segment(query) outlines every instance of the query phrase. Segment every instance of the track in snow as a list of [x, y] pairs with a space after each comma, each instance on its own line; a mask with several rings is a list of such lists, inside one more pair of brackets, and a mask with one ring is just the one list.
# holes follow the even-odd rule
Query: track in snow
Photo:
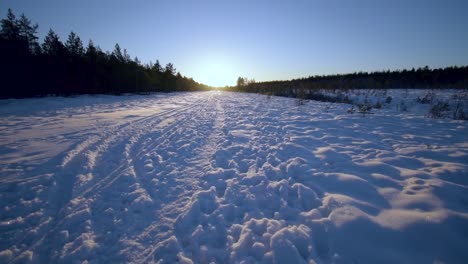
[[[456, 262], [467, 257], [463, 245], [468, 241], [465, 228], [468, 223], [467, 194], [468, 150], [466, 121], [434, 120], [384, 109], [368, 117], [346, 114], [347, 105], [312, 102], [299, 106], [293, 99], [231, 93], [207, 92], [151, 96], [51, 98], [1, 102], [0, 161], [0, 262], [95, 262], [170, 263], [177, 262], [215, 263], [260, 262], [322, 263], [377, 262]], [[21, 108], [28, 103], [32, 105], [29, 111]]]
[[[150, 251], [152, 245], [167, 236], [164, 232], [170, 228], [170, 219], [177, 217], [186, 202], [197, 188], [197, 177], [203, 173], [203, 166], [209, 165], [209, 149], [204, 148], [205, 144], [210, 144], [211, 134], [215, 133], [214, 126], [217, 121], [216, 100], [211, 94], [183, 97], [183, 103], [177, 102], [167, 110], [112, 126], [107, 126], [88, 133], [85, 130], [81, 136], [85, 140], [74, 143], [72, 147], [48, 161], [13, 179], [7, 174], [1, 183], [7, 192], [16, 190], [18, 185], [23, 190], [41, 188], [39, 195], [30, 201], [28, 216], [36, 215], [36, 221], [40, 225], [24, 230], [24, 223], [7, 223], [8, 231], [2, 236], [4, 244], [22, 245], [22, 252], [34, 252], [34, 258], [42, 262], [95, 258], [105, 261], [140, 261], [145, 258], [144, 252]], [[7, 198], [23, 200], [27, 194], [21, 192]], [[14, 213], [26, 213], [19, 208], [12, 208], [10, 218], [14, 218]], [[26, 256], [20, 254], [12, 261], [19, 261]], [[96, 246], [99, 244], [109, 245], [108, 247]]]

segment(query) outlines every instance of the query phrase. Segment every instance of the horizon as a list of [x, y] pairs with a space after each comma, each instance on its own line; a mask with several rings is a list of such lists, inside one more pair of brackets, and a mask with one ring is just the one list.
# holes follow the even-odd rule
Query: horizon
[[132, 58], [138, 57], [142, 63], [155, 62], [158, 58], [162, 65], [171, 62], [182, 75], [193, 78], [197, 82], [216, 87], [233, 86], [239, 76], [252, 78], [259, 82], [295, 79], [321, 75], [348, 74], [357, 72], [392, 71], [428, 66], [432, 69], [466, 65], [468, 60], [468, 38], [462, 26], [468, 24], [468, 18], [464, 16], [464, 10], [468, 10], [468, 3], [461, 1], [440, 2], [436, 1], [398, 1], [390, 3], [375, 3], [371, 1], [317, 2], [297, 1], [293, 3], [262, 1], [250, 4], [246, 1], [231, 3], [219, 3], [215, 1], [186, 2], [180, 1], [143, 1], [135, 4], [127, 0], [117, 4], [111, 1], [101, 1], [97, 3], [90, 1], [66, 3], [57, 0], [38, 2], [24, 1], [2, 1], [0, 7], [3, 19], [9, 7], [18, 16], [23, 13], [34, 23], [39, 25], [38, 34], [41, 42], [50, 27], [65, 41], [70, 31], [74, 31], [82, 40], [85, 46], [90, 38], [105, 51], [112, 51], [115, 43], [126, 49]]

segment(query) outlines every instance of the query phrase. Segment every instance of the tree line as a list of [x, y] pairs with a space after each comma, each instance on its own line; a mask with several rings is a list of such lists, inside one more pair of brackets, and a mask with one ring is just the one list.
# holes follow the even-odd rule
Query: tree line
[[431, 69], [427, 66], [418, 69], [404, 70], [367, 72], [359, 72], [347, 74], [342, 74], [315, 76], [284, 81], [255, 82], [252, 78], [250, 82], [248, 78], [239, 77], [237, 81], [237, 85], [227, 88], [232, 91], [260, 93], [274, 95], [296, 97], [302, 91], [307, 90], [311, 91], [323, 89], [329, 89], [336, 90], [341, 89], [345, 90], [352, 89], [406, 89], [410, 88], [417, 89], [468, 89], [468, 66], [456, 67], [458, 66], [435, 69]]
[[142, 64], [136, 56], [133, 60], [128, 53], [117, 44], [112, 52], [104, 52], [90, 40], [85, 48], [79, 36], [72, 31], [65, 42], [60, 41], [59, 37], [51, 28], [41, 44], [37, 35], [38, 24], [33, 24], [23, 13], [18, 19], [10, 8], [5, 18], [0, 21], [0, 81], [2, 88], [0, 98], [18, 98], [51, 95], [65, 96], [79, 94], [110, 94], [186, 91], [204, 90], [210, 88], [178, 73], [172, 63], [167, 63], [164, 68], [157, 59], [155, 63]]

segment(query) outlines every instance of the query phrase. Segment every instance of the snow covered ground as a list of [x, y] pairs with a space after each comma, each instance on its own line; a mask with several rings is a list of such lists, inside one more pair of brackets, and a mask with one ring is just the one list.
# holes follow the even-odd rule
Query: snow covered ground
[[468, 121], [425, 118], [421, 112], [402, 112], [393, 107], [374, 109], [367, 115], [346, 113], [350, 105], [308, 101], [300, 106], [295, 99], [213, 91], [208, 92], [142, 96], [83, 96], [72, 98], [44, 98], [0, 101], [0, 263], [117, 263], [121, 262], [202, 263], [467, 263], [468, 254]]

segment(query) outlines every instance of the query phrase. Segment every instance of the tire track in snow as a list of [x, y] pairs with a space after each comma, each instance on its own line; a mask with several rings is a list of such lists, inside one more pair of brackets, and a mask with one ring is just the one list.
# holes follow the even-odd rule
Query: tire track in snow
[[[191, 157], [184, 160], [178, 160], [177, 153], [174, 157], [177, 164], [173, 169], [169, 164], [169, 169], [156, 173], [156, 177], [163, 177], [163, 180], [158, 180], [155, 187], [163, 185], [158, 191], [166, 190], [158, 200], [161, 206], [154, 213], [155, 219], [142, 233], [135, 236], [134, 241], [145, 246], [142, 246], [128, 254], [129, 260], [136, 263], [145, 263], [149, 261], [153, 261], [159, 257], [155, 252], [160, 245], [159, 243], [175, 234], [173, 225], [177, 217], [187, 209], [187, 205], [195, 192], [199, 189], [198, 185], [199, 179], [211, 169], [210, 161], [220, 139], [221, 133], [221, 127], [224, 122], [223, 109], [216, 95], [211, 95], [207, 103], [204, 104], [205, 109], [201, 110], [198, 118], [193, 118], [189, 122], [184, 124], [179, 134], [181, 141], [190, 141], [193, 146], [189, 146], [189, 151], [180, 154]], [[155, 151], [163, 152], [168, 151], [171, 145], [170, 143], [165, 146], [158, 145], [157, 147], [152, 146]], [[144, 174], [143, 170], [135, 170], [138, 172]], [[164, 176], [165, 173], [169, 173], [165, 180]], [[177, 142], [172, 142], [172, 144], [177, 144]]]
[[[130, 159], [131, 155], [128, 155], [128, 149], [132, 147], [133, 141], [138, 141], [142, 134], [144, 134], [153, 129], [153, 127], [158, 127], [161, 123], [165, 123], [165, 119], [175, 119], [182, 115], [186, 115], [188, 111], [199, 105], [199, 101], [190, 106], [167, 111], [163, 114], [157, 114], [149, 118], [145, 118], [139, 122], [133, 127], [126, 128], [133, 136], [126, 135], [126, 137], [121, 140], [126, 145], [120, 144], [119, 147], [123, 147], [124, 150], [122, 160], [118, 166], [99, 181], [90, 187], [82, 191], [79, 195], [82, 196], [86, 196], [95, 192], [100, 189], [104, 188], [117, 179], [114, 176], [131, 167]], [[166, 125], [163, 129], [167, 133], [181, 123], [186, 119], [182, 119]], [[107, 147], [101, 150], [98, 146], [97, 149], [97, 154], [91, 155], [98, 157], [107, 157], [106, 152], [109, 152]], [[138, 128], [138, 127], [142, 121], [152, 121], [151, 125], [145, 124], [143, 128]], [[101, 144], [104, 145], [110, 145], [114, 139], [114, 136], [111, 141], [107, 139]], [[115, 133], [119, 135], [122, 134], [122, 131]], [[92, 166], [91, 169], [95, 168], [97, 166]], [[134, 132], [140, 130], [142, 130], [137, 133]]]
[[[148, 186], [149, 182], [141, 179], [136, 171], [133, 161], [144, 153], [139, 146], [138, 142], [143, 141], [154, 130], [160, 130], [161, 139], [154, 141], [159, 143], [159, 145], [167, 141], [162, 139], [169, 139], [178, 133], [181, 127], [185, 127], [184, 123], [190, 120], [197, 120], [197, 116], [204, 112], [200, 106], [205, 106], [209, 104], [205, 102], [205, 98], [189, 107], [171, 116], [175, 121], [168, 123], [166, 122], [158, 123], [154, 126], [149, 126], [136, 134], [137, 129], [132, 128], [132, 135], [129, 140], [124, 140], [127, 144], [120, 144], [116, 148], [124, 150], [123, 164], [102, 179], [80, 194], [74, 200], [79, 198], [92, 200], [84, 203], [91, 205], [85, 209], [89, 211], [87, 218], [93, 220], [92, 226], [87, 226], [96, 236], [100, 243], [111, 244], [118, 244], [114, 247], [110, 247], [111, 251], [107, 251], [103, 252], [97, 251], [99, 256], [120, 256], [126, 259], [126, 252], [118, 252], [120, 248], [129, 247], [125, 244], [129, 241], [127, 237], [132, 236], [145, 226], [147, 219], [152, 219], [153, 203], [155, 195]], [[82, 207], [79, 205], [67, 215], [80, 212]], [[120, 233], [121, 237], [110, 236], [106, 236], [106, 233]], [[104, 261], [122, 261], [121, 257], [120, 258], [104, 259]], [[120, 204], [124, 212], [119, 211], [115, 206]], [[129, 197], [137, 193], [139, 194], [134, 201], [130, 201], [135, 197]], [[117, 201], [113, 200], [114, 195], [121, 196]], [[109, 221], [114, 218], [114, 224], [110, 226]], [[115, 149], [108, 153], [118, 153]], [[132, 207], [138, 207], [139, 209], [132, 211]], [[158, 144], [152, 143], [153, 147], [158, 147]], [[110, 156], [103, 152], [103, 157]], [[131, 204], [138, 199], [141, 199], [135, 204]], [[127, 151], [136, 153], [130, 155]], [[122, 198], [122, 205], [118, 200]], [[127, 157], [136, 157], [130, 160]], [[103, 210], [106, 214], [100, 214]], [[98, 235], [96, 230], [100, 230]], [[163, 123], [162, 127], [158, 126]], [[149, 197], [145, 196], [150, 193]]]
[[[46, 226], [48, 231], [43, 236], [38, 238], [28, 247], [30, 251], [35, 251], [41, 261], [49, 261], [51, 257], [57, 258], [58, 253], [51, 250], [60, 236], [61, 230], [72, 220], [69, 216], [80, 213], [83, 209], [82, 203], [89, 204], [96, 195], [120, 177], [122, 172], [128, 169], [129, 163], [121, 156], [113, 157], [115, 153], [112, 149], [121, 148], [135, 132], [143, 133], [164, 122], [169, 118], [176, 118], [187, 113], [191, 109], [199, 105], [204, 99], [191, 98], [192, 102], [189, 104], [135, 120], [109, 128], [101, 136], [93, 136], [79, 144], [66, 154], [61, 164], [60, 169], [53, 177], [52, 192], [44, 209], [46, 215], [55, 216], [46, 222], [42, 228]], [[83, 188], [77, 185], [78, 176], [89, 173], [93, 174], [91, 180]], [[90, 218], [93, 213], [89, 208], [84, 208], [88, 214], [86, 218]]]
[[[156, 133], [142, 133], [140, 138], [129, 141], [136, 143], [128, 144], [125, 148], [127, 152], [124, 155], [132, 157], [127, 166], [131, 171], [125, 177], [130, 179], [131, 187], [135, 186], [135, 189], [131, 189], [123, 190], [122, 192], [131, 194], [137, 192], [139, 193], [137, 197], [125, 197], [125, 203], [128, 203], [129, 208], [138, 207], [129, 213], [137, 220], [130, 220], [118, 212], [113, 213], [114, 217], [122, 219], [122, 225], [118, 227], [118, 231], [113, 231], [123, 235], [118, 239], [112, 238], [111, 243], [115, 243], [120, 244], [122, 248], [128, 247], [127, 243], [137, 244], [131, 240], [141, 230], [154, 221], [154, 212], [159, 206], [161, 199], [159, 196], [164, 196], [164, 194], [159, 193], [160, 189], [156, 189], [155, 183], [151, 182], [138, 162], [143, 158], [147, 150], [146, 151], [144, 142], [150, 142], [150, 147], [158, 150], [163, 149], [165, 152], [164, 145], [173, 143], [169, 139], [177, 134], [181, 127], [185, 126], [188, 121], [198, 119], [199, 115], [201, 111], [200, 107], [194, 107], [189, 111], [185, 111], [182, 115], [178, 116], [174, 122], [162, 128], [158, 128]], [[125, 252], [121, 252], [122, 256], [126, 261], [136, 253], [130, 249], [126, 249]], [[107, 222], [98, 220], [95, 222], [102, 222], [101, 226], [95, 229], [106, 229]], [[99, 203], [97, 208], [108, 210], [105, 204]], [[112, 192], [103, 192], [101, 199], [112, 194]], [[108, 185], [114, 184], [119, 178], [113, 176], [113, 180]], [[107, 254], [110, 252], [102, 252], [102, 254]], [[132, 251], [131, 255], [126, 251]], [[154, 135], [158, 136], [153, 140]], [[120, 184], [116, 183], [117, 187]], [[99, 212], [99, 209], [94, 210]]]
[[[89, 144], [79, 153], [89, 159], [93, 159], [86, 164], [92, 163], [86, 168], [91, 171], [96, 167], [95, 162], [101, 157], [107, 157], [106, 152], [109, 152], [109, 146], [118, 141], [125, 143], [129, 141], [130, 135], [137, 136], [145, 131], [150, 130], [155, 126], [159, 125], [169, 118], [174, 118], [182, 114], [198, 105], [200, 101], [196, 101], [188, 106], [184, 106], [169, 110], [132, 121], [119, 126], [106, 132], [104, 136], [100, 136], [100, 139], [94, 144]], [[96, 190], [102, 187], [104, 180], [108, 179], [128, 165], [126, 162], [120, 161], [120, 166], [118, 166], [105, 177], [104, 177], [97, 183], [79, 194], [83, 196]], [[121, 147], [122, 143], [117, 146]], [[127, 156], [123, 158], [128, 158]]]

